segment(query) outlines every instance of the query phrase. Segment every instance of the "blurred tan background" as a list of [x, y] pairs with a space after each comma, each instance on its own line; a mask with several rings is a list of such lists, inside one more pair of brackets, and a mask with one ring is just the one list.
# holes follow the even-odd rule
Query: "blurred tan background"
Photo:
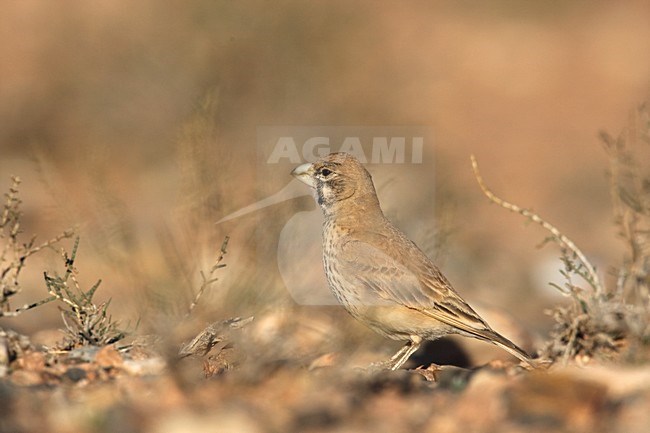
[[[468, 300], [511, 310], [514, 318], [532, 328], [546, 329], [551, 321], [542, 314], [543, 306], [556, 301], [545, 282], [556, 277], [558, 251], [534, 248], [547, 234], [486, 201], [472, 177], [468, 155], [475, 153], [487, 182], [501, 196], [538, 212], [578, 243], [604, 272], [620, 258], [609, 208], [605, 156], [596, 137], [600, 129], [616, 134], [627, 124], [630, 113], [650, 96], [650, 4], [646, 1], [416, 1], [412, 2], [366, 1], [295, 2], [186, 0], [161, 3], [157, 0], [92, 2], [78, 0], [5, 2], [0, 21], [0, 186], [6, 191], [11, 173], [22, 176], [26, 234], [37, 233], [43, 240], [74, 224], [82, 237], [78, 264], [83, 282], [104, 281], [99, 296], [113, 297], [113, 314], [127, 321], [145, 316], [155, 302], [172, 309], [169, 299], [180, 294], [186, 303], [197, 284], [199, 270], [208, 267], [226, 233], [232, 237], [222, 279], [203, 306], [226, 316], [249, 314], [292, 304], [279, 279], [274, 256], [280, 229], [297, 209], [310, 209], [309, 199], [297, 199], [217, 227], [216, 220], [286, 186], [289, 165], [261, 171], [257, 158], [256, 127], [263, 125], [427, 125], [437, 134], [425, 166], [391, 174], [392, 183], [380, 190], [385, 210], [433, 256], [441, 242], [428, 238], [438, 221], [450, 235], [439, 263]], [[26, 303], [43, 293], [42, 270], [34, 263], [24, 277]], [[27, 330], [43, 326], [37, 320], [21, 318], [11, 323]], [[42, 258], [44, 269], [63, 269], [54, 255]], [[57, 312], [39, 318], [56, 324]]]

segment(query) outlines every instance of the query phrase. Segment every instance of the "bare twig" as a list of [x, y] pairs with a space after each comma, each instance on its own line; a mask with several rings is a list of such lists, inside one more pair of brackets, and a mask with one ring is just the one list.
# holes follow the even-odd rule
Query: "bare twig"
[[25, 254], [22, 258], [26, 258], [40, 251], [45, 248], [48, 248], [66, 238], [69, 238], [73, 236], [76, 231], [72, 229], [68, 229], [60, 234], [45, 242], [36, 247], [30, 248]]
[[22, 213], [20, 207], [22, 202], [19, 196], [19, 188], [21, 181], [19, 177], [13, 175], [9, 192], [4, 195], [6, 199], [0, 212], [0, 317], [15, 317], [26, 311], [37, 307], [53, 300], [51, 297], [13, 309], [10, 303], [10, 298], [21, 292], [20, 277], [28, 258], [46, 248], [51, 248], [65, 238], [73, 236], [74, 230], [67, 230], [47, 241], [35, 246], [36, 240], [35, 235], [26, 242], [21, 240], [20, 236], [22, 232], [20, 220]]
[[221, 263], [227, 251], [227, 246], [230, 238], [226, 236], [221, 246], [219, 255], [210, 270], [207, 277], [203, 271], [200, 272], [202, 283], [194, 297], [192, 302], [189, 307], [185, 317], [189, 317], [198, 304], [199, 301], [205, 291], [210, 285], [218, 280], [218, 278], [213, 276], [216, 270], [221, 269], [227, 265]]
[[30, 304], [26, 304], [20, 307], [19, 307], [12, 311], [8, 311], [4, 312], [0, 311], [0, 317], [15, 317], [26, 311], [40, 306], [53, 301], [58, 298], [55, 296], [51, 296]]
[[215, 322], [210, 324], [188, 343], [184, 344], [179, 351], [179, 357], [183, 358], [190, 356], [205, 356], [213, 347], [221, 342], [225, 341], [230, 330], [240, 329], [255, 319], [252, 316], [244, 319], [238, 317], [222, 321]]
[[601, 283], [595, 268], [587, 258], [585, 254], [578, 248], [576, 244], [563, 234], [554, 226], [532, 211], [520, 207], [504, 200], [495, 195], [486, 185], [479, 171], [476, 159], [472, 154], [471, 161], [475, 177], [481, 189], [488, 199], [502, 207], [512, 212], [517, 213], [538, 224], [551, 233], [556, 240], [563, 246], [569, 250], [576, 256], [587, 272], [587, 274], [583, 276], [588, 283], [593, 287], [597, 298], [603, 298], [604, 294], [604, 289]]

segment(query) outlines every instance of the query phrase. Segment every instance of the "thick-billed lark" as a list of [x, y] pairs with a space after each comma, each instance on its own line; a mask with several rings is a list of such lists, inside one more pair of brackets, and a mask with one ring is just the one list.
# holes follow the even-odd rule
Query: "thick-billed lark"
[[291, 174], [315, 190], [316, 199], [324, 214], [323, 237], [323, 259], [325, 272], [331, 291], [351, 315], [385, 337], [408, 342], [384, 365], [393, 371], [402, 366], [419, 347], [424, 340], [434, 340], [452, 333], [472, 337], [495, 344], [518, 358], [529, 366], [534, 365], [528, 355], [516, 345], [493, 330], [459, 295], [440, 271], [421, 250], [387, 219], [382, 212], [370, 174], [355, 157], [345, 153], [333, 153], [312, 164], [303, 164], [293, 170]]

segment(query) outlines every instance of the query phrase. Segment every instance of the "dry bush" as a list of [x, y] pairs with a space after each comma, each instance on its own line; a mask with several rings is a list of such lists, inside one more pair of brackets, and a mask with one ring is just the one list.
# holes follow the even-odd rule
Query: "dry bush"
[[58, 300], [66, 333], [60, 349], [69, 350], [75, 347], [87, 345], [104, 346], [121, 340], [125, 335], [107, 313], [109, 302], [96, 305], [92, 299], [101, 281], [99, 281], [87, 291], [81, 289], [76, 277], [78, 271], [74, 266], [79, 240], [77, 236], [70, 256], [62, 247], [60, 251], [65, 264], [65, 273], [61, 276], [44, 273], [45, 284], [49, 295], [41, 300], [15, 308], [9, 303], [13, 297], [21, 292], [22, 288], [20, 280], [21, 275], [29, 258], [47, 248], [53, 249], [62, 239], [73, 237], [74, 231], [68, 230], [41, 244], [36, 244], [36, 236], [31, 237], [28, 242], [23, 242], [21, 236], [21, 214], [19, 192], [20, 179], [12, 176], [12, 182], [4, 204], [0, 218], [0, 317], [15, 317], [27, 311]]
[[616, 282], [612, 286], [604, 283], [595, 267], [575, 243], [554, 226], [535, 213], [499, 198], [486, 186], [478, 170], [477, 162], [472, 156], [472, 162], [476, 178], [482, 190], [491, 201], [540, 225], [551, 234], [543, 243], [551, 242], [559, 245], [564, 266], [561, 272], [565, 279], [564, 286], [551, 284], [572, 301], [569, 306], [558, 306], [550, 312], [556, 322], [549, 340], [541, 352], [542, 356], [551, 360], [588, 359], [595, 356], [606, 356], [621, 352], [621, 348], [626, 346], [629, 360], [648, 356], [648, 345], [650, 337], [650, 171], [642, 162], [650, 159], [638, 156], [637, 152], [648, 152], [650, 148], [650, 122], [646, 107], [641, 107], [634, 115], [630, 126], [615, 138], [601, 132], [601, 138], [610, 160], [610, 170], [609, 175], [615, 223], [627, 248], [621, 264], [615, 268]]
[[21, 182], [19, 177], [13, 176], [11, 185], [5, 196], [5, 200], [0, 217], [0, 317], [14, 317], [25, 311], [56, 299], [51, 296], [42, 300], [16, 308], [12, 307], [11, 298], [20, 293], [22, 289], [20, 282], [20, 277], [28, 259], [35, 254], [47, 248], [52, 248], [63, 239], [73, 236], [73, 230], [68, 230], [41, 244], [36, 244], [36, 236], [31, 237], [28, 242], [23, 242], [21, 236], [22, 232], [20, 219], [22, 214], [20, 207], [19, 186]]
[[647, 351], [650, 340], [650, 168], [647, 163], [650, 159], [650, 115], [645, 105], [634, 112], [628, 126], [615, 138], [604, 132], [601, 133], [601, 140], [608, 155], [610, 163], [609, 176], [611, 197], [615, 221], [619, 236], [625, 247], [625, 252], [620, 265], [612, 269], [616, 279], [615, 285], [608, 293], [610, 300], [621, 308], [621, 319], [628, 334], [629, 354], [635, 358], [639, 349], [642, 357], [648, 357]]
[[100, 279], [86, 291], [81, 288], [76, 276], [78, 272], [74, 266], [80, 239], [77, 237], [70, 256], [66, 251], [61, 251], [65, 264], [65, 273], [61, 276], [44, 274], [45, 282], [50, 295], [61, 302], [60, 310], [62, 319], [65, 326], [65, 337], [60, 346], [61, 350], [71, 350], [77, 347], [89, 345], [101, 347], [120, 341], [125, 337], [125, 331], [120, 330], [118, 325], [107, 312], [111, 300], [97, 305], [93, 300], [93, 296], [101, 283]]

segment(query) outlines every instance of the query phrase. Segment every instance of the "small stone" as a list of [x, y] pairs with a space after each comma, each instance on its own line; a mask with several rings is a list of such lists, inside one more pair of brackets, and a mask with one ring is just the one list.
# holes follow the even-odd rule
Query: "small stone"
[[85, 370], [80, 368], [74, 367], [67, 369], [65, 373], [64, 372], [64, 377], [70, 380], [75, 383], [87, 378], [87, 374]]
[[124, 360], [122, 367], [123, 370], [128, 373], [135, 376], [158, 375], [164, 371], [165, 363], [162, 358], [148, 358], [150, 359], [132, 360]]
[[41, 352], [30, 351], [24, 354], [18, 361], [21, 368], [25, 370], [38, 371], [42, 371], [45, 367], [45, 355]]
[[29, 386], [40, 385], [43, 381], [40, 372], [25, 370], [17, 370], [12, 373], [10, 377], [13, 383], [20, 386]]
[[99, 350], [95, 358], [95, 362], [101, 367], [105, 369], [114, 368], [122, 366], [123, 360], [119, 352], [112, 346], [105, 346]]

